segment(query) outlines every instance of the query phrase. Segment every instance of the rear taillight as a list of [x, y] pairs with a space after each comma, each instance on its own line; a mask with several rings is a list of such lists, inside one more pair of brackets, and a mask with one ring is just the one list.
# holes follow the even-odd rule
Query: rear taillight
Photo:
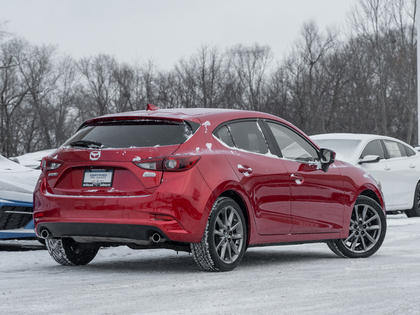
[[190, 155], [186, 156], [174, 156], [154, 158], [141, 161], [132, 162], [137, 166], [145, 170], [160, 171], [184, 171], [189, 169], [193, 167], [199, 160], [202, 156], [194, 155]]
[[41, 170], [44, 171], [48, 171], [58, 169], [63, 163], [63, 162], [59, 160], [53, 159], [46, 157], [45, 156], [42, 160], [41, 165]]

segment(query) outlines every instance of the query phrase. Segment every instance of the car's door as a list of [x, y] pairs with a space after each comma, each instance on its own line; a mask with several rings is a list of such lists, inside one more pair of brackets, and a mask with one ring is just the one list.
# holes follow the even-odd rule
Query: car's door
[[291, 208], [292, 221], [293, 225], [291, 232], [293, 234], [310, 233], [319, 233], [336, 232], [341, 231], [343, 222], [344, 210], [344, 200], [343, 185], [339, 169], [333, 163], [327, 172], [322, 171], [317, 149], [306, 139], [296, 131], [282, 124], [272, 121], [267, 121], [267, 125], [280, 151], [282, 161], [286, 168], [289, 176], [288, 180], [291, 188], [291, 195], [292, 199]]
[[391, 180], [393, 185], [392, 188], [392, 205], [399, 210], [404, 210], [412, 207], [412, 203], [414, 198], [414, 191], [418, 181], [419, 181], [418, 163], [418, 159], [415, 152], [409, 148], [398, 142], [386, 139], [383, 140], [388, 155], [386, 172], [385, 176]]
[[261, 127], [256, 119], [235, 121], [219, 126], [214, 133], [215, 137], [221, 142], [217, 145], [225, 146], [224, 150], [227, 152], [226, 157], [246, 192], [253, 208], [254, 216], [257, 228], [259, 234], [288, 234], [291, 229], [289, 176], [287, 171], [281, 160], [276, 156], [270, 153], [266, 140], [261, 130]]
[[389, 159], [386, 159], [386, 153], [382, 144], [381, 140], [377, 139], [368, 142], [364, 148], [360, 156], [360, 160], [369, 155], [379, 156], [380, 160], [375, 163], [364, 163], [359, 165], [363, 170], [372, 175], [375, 179], [381, 183], [382, 190], [384, 195], [385, 204], [389, 207], [394, 205], [393, 195], [394, 195], [393, 189], [394, 185], [392, 176], [390, 172], [390, 168]]
[[369, 142], [364, 149], [360, 157], [361, 159], [368, 155], [378, 155], [381, 159], [379, 162], [362, 164], [361, 167], [367, 172], [374, 176], [381, 184], [384, 195], [385, 202], [388, 210], [404, 210], [412, 207], [412, 203], [414, 198], [414, 190], [419, 180], [420, 166], [419, 158], [414, 150], [399, 142], [388, 139], [381, 140], [377, 139]]

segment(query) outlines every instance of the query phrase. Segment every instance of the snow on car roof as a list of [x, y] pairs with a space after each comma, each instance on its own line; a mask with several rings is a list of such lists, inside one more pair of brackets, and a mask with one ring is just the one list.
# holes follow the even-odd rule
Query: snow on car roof
[[380, 137], [387, 137], [378, 135], [370, 134], [364, 134], [344, 133], [329, 133], [325, 134], [320, 134], [309, 136], [313, 139], [348, 139], [355, 140], [368, 141], [368, 140]]
[[310, 138], [315, 140], [316, 139], [343, 139], [356, 140], [360, 140], [364, 143], [372, 139], [386, 139], [393, 140], [402, 141], [398, 139], [386, 136], [374, 134], [367, 134], [345, 133], [325, 133], [327, 134], [323, 134], [311, 135]]

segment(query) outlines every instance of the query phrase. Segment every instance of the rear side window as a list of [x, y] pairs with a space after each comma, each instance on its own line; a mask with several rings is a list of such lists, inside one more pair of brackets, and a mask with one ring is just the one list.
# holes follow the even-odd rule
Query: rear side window
[[408, 157], [416, 155], [415, 151], [412, 149], [404, 145], [405, 146], [403, 146], [406, 152], [406, 154]]
[[390, 158], [397, 158], [406, 156], [406, 152], [403, 146], [399, 143], [394, 141], [388, 140], [384, 140], [384, 143], [387, 150]]
[[94, 141], [102, 144], [102, 148], [116, 148], [147, 147], [177, 145], [182, 143], [189, 139], [193, 133], [192, 129], [189, 124], [163, 121], [148, 121], [134, 122], [120, 121], [122, 122], [104, 123], [93, 125], [88, 125], [80, 130], [63, 145], [70, 145], [70, 143], [78, 141]]
[[234, 147], [234, 144], [227, 126], [223, 126], [215, 133], [216, 137], [226, 144], [231, 147]]

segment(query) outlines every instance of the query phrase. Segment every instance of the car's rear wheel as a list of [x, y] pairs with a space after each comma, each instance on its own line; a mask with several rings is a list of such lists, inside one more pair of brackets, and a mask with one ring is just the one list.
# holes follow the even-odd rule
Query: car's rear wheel
[[407, 217], [419, 217], [420, 215], [420, 183], [418, 183], [415, 190], [413, 206], [411, 209], [405, 211]]
[[246, 222], [243, 212], [237, 203], [231, 199], [226, 197], [222, 197], [217, 199], [212, 208], [203, 237], [200, 243], [191, 243], [191, 250], [194, 258], [199, 267], [207, 271], [229, 271], [234, 269], [241, 261], [246, 248], [247, 233]]
[[386, 218], [381, 206], [374, 200], [365, 196], [359, 196], [354, 206], [351, 217], [349, 231], [349, 236], [345, 239], [340, 239], [327, 242], [327, 244], [332, 251], [341, 257], [358, 258], [363, 258], [368, 257], [375, 253], [381, 246], [385, 237], [386, 231]]
[[75, 242], [72, 238], [63, 238], [61, 239], [46, 239], [46, 243], [48, 251], [51, 256], [54, 260], [60, 264], [72, 266], [77, 265], [85, 265], [92, 261], [96, 255], [100, 247], [93, 247], [88, 245]]

